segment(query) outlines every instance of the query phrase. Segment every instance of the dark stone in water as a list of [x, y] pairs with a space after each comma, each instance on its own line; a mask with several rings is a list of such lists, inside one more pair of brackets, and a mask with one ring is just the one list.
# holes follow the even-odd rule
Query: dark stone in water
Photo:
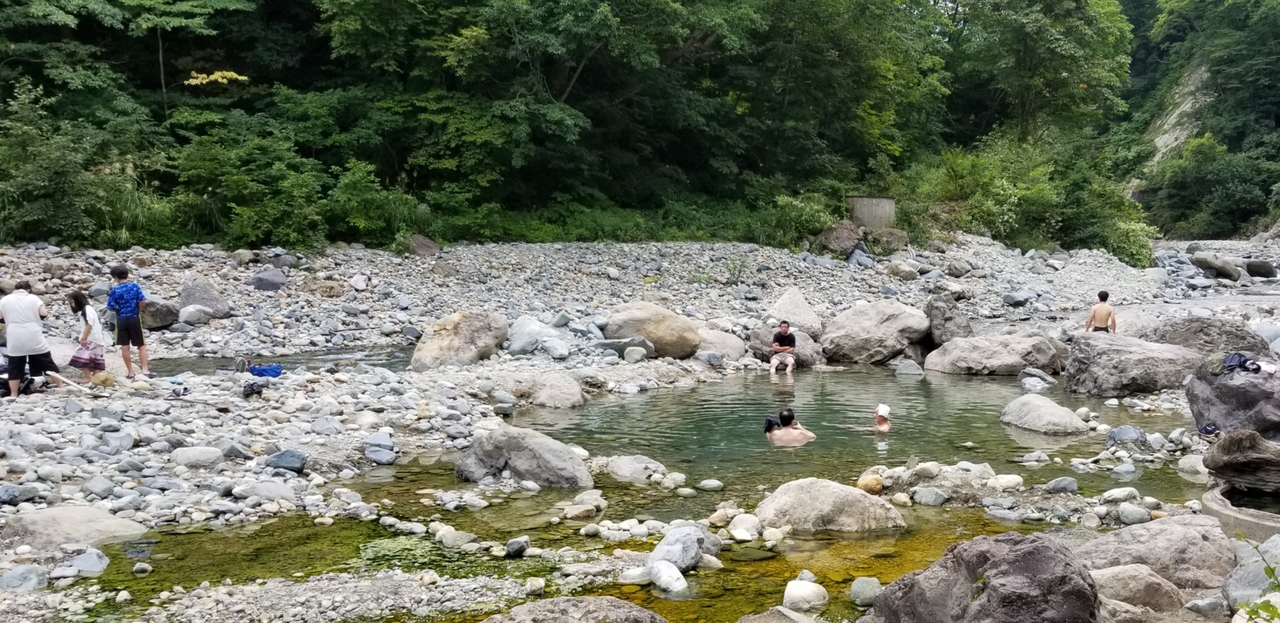
[[1106, 446], [1108, 449], [1118, 444], [1124, 443], [1141, 444], [1146, 444], [1146, 434], [1141, 428], [1128, 425], [1124, 425], [1114, 429], [1108, 435]]
[[731, 553], [730, 560], [738, 562], [751, 562], [767, 560], [775, 557], [779, 554], [772, 552], [751, 548], [743, 548]]
[[530, 547], [530, 537], [526, 535], [510, 540], [506, 543], [505, 554], [507, 558], [518, 558], [524, 555], [525, 551]]

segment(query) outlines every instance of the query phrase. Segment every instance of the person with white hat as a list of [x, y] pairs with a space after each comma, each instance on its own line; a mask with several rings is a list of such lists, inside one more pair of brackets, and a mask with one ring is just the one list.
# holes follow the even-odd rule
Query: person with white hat
[[887, 405], [879, 404], [874, 412], [876, 432], [881, 434], [890, 432], [891, 425], [889, 418], [890, 409]]

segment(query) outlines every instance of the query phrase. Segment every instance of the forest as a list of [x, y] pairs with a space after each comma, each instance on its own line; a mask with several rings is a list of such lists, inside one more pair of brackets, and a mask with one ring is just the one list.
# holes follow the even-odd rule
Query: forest
[[389, 0], [0, 0], [0, 242], [45, 241], [67, 245], [174, 247], [194, 241], [309, 249], [334, 240], [395, 249], [416, 232], [444, 241], [739, 240], [792, 248], [846, 214], [845, 195], [886, 194], [897, 197], [899, 226], [919, 241], [947, 230], [981, 232], [1018, 247], [1106, 248], [1134, 266], [1150, 262], [1150, 237], [1195, 238], [1244, 236], [1270, 226], [1280, 212], [1280, 0]]

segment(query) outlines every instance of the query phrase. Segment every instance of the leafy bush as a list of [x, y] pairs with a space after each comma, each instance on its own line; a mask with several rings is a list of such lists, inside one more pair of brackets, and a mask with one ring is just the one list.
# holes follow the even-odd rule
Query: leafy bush
[[[128, 128], [150, 124], [137, 110], [103, 111], [117, 114], [101, 125], [84, 120], [57, 120], [50, 112], [57, 100], [44, 97], [42, 90], [24, 81], [17, 84], [0, 120], [0, 240], [50, 240], [71, 243], [87, 243], [113, 240], [121, 246], [143, 242], [159, 246], [173, 246], [178, 240], [158, 234], [168, 227], [162, 205], [138, 178], [139, 170], [147, 166], [135, 154], [134, 136]], [[102, 237], [109, 230], [113, 236]]]
[[1268, 207], [1267, 191], [1280, 177], [1280, 165], [1269, 163], [1246, 152], [1230, 152], [1211, 135], [1188, 140], [1177, 156], [1164, 159], [1154, 170], [1149, 185], [1156, 193], [1150, 209], [1152, 221], [1164, 231], [1179, 238], [1213, 238], [1230, 236], [1251, 220], [1266, 214]]
[[373, 165], [352, 160], [343, 168], [334, 168], [332, 172], [337, 178], [337, 182], [329, 192], [322, 208], [328, 224], [331, 239], [358, 241], [377, 246], [389, 246], [398, 239], [412, 234], [426, 232], [428, 224], [428, 210], [414, 198], [398, 190], [386, 190], [377, 180]]

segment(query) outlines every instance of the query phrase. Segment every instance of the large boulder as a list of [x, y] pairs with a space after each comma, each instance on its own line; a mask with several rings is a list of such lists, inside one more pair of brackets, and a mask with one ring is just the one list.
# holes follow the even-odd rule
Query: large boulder
[[1185, 378], [1205, 359], [1202, 354], [1178, 345], [1152, 343], [1131, 337], [1101, 333], [1086, 333], [1078, 336], [1072, 341], [1066, 367], [1066, 388], [1071, 391], [1105, 397], [1120, 397], [1138, 393], [1156, 393], [1162, 390], [1180, 388]]
[[558, 337], [558, 332], [553, 328], [544, 324], [537, 319], [530, 316], [521, 316], [512, 323], [508, 332], [508, 345], [507, 350], [513, 355], [525, 355], [533, 353], [541, 346], [543, 340]]
[[818, 236], [817, 241], [825, 248], [843, 258], [847, 258], [861, 241], [862, 237], [858, 225], [849, 220], [842, 220], [835, 223], [826, 229]]
[[1203, 466], [1215, 476], [1231, 485], [1246, 489], [1254, 489], [1273, 493], [1280, 490], [1280, 444], [1268, 441], [1255, 431], [1244, 429], [1238, 429], [1228, 433], [1210, 448], [1203, 458]]
[[993, 537], [980, 537], [950, 546], [944, 556], [926, 569], [910, 573], [891, 584], [875, 599], [875, 623], [1093, 623], [1097, 622], [1098, 596], [1087, 571], [1061, 547], [1041, 537], [1010, 532]]
[[615, 309], [604, 330], [605, 337], [613, 339], [641, 336], [652, 343], [657, 356], [681, 359], [690, 357], [697, 352], [699, 343], [697, 328], [690, 320], [652, 303], [641, 301], [623, 304]]
[[278, 291], [284, 288], [287, 284], [287, 278], [283, 270], [276, 268], [269, 268], [258, 273], [251, 277], [247, 283], [256, 290], [263, 291]]
[[1218, 375], [1212, 374], [1213, 360], [1207, 360], [1197, 367], [1187, 388], [1188, 401], [1197, 425], [1212, 423], [1225, 432], [1244, 429], [1256, 431], [1268, 440], [1280, 442], [1280, 386], [1280, 374], [1256, 374], [1243, 371], [1228, 372]]
[[884, 363], [902, 353], [908, 345], [924, 338], [929, 333], [930, 325], [928, 317], [922, 312], [891, 299], [883, 299], [867, 305], [856, 306], [840, 314], [829, 323], [821, 340], [822, 349], [828, 360], [860, 363]]
[[153, 330], [168, 328], [179, 321], [180, 306], [159, 297], [150, 296], [142, 307], [139, 315], [141, 323], [144, 329]]
[[230, 317], [231, 312], [230, 305], [213, 284], [201, 274], [189, 271], [180, 289], [179, 306], [183, 308], [194, 305], [202, 306], [209, 309], [212, 313], [213, 317], [221, 319]]
[[62, 544], [73, 543], [93, 545], [131, 540], [143, 536], [148, 530], [143, 524], [130, 520], [116, 517], [102, 508], [83, 506], [57, 506], [9, 516], [6, 524], [0, 532], [0, 540], [11, 542], [15, 545], [28, 545], [38, 551], [52, 551]]
[[854, 487], [819, 478], [805, 478], [783, 484], [757, 506], [755, 514], [764, 525], [772, 527], [790, 526], [800, 531], [816, 531], [857, 532], [905, 527], [905, 522], [897, 509], [886, 501]]
[[697, 330], [700, 342], [699, 351], [707, 351], [721, 354], [726, 360], [736, 361], [744, 356], [746, 352], [746, 345], [744, 341], [731, 333], [706, 328]]
[[1048, 397], [1038, 394], [1026, 394], [1014, 400], [1005, 407], [1000, 416], [1000, 421], [1017, 427], [1053, 435], [1087, 433], [1090, 427], [1072, 411], [1057, 404]]
[[1222, 593], [1229, 605], [1233, 608], [1255, 601], [1271, 589], [1271, 580], [1266, 576], [1267, 567], [1280, 561], [1280, 535], [1271, 537], [1255, 549], [1248, 547], [1242, 548], [1238, 551], [1239, 557], [1236, 566], [1225, 579], [1222, 589]]
[[1208, 271], [1213, 271], [1215, 276], [1236, 281], [1240, 279], [1242, 271], [1232, 262], [1229, 259], [1214, 253], [1205, 251], [1198, 251], [1193, 254], [1192, 259], [1192, 263], [1203, 270]]
[[582, 406], [585, 402], [585, 397], [578, 381], [566, 372], [550, 372], [538, 378], [538, 387], [531, 399], [531, 404], [553, 408], [570, 408]]
[[508, 327], [506, 318], [497, 313], [488, 313], [481, 311], [465, 310], [449, 315], [435, 323], [430, 333], [424, 335], [416, 347], [411, 364], [415, 371], [425, 371], [448, 364], [469, 365], [493, 355], [506, 338]]
[[587, 488], [593, 486], [593, 480], [583, 460], [568, 446], [537, 431], [504, 425], [486, 434], [473, 436], [471, 445], [455, 466], [455, 474], [464, 480], [479, 481], [488, 476], [497, 476], [508, 469], [516, 481], [530, 480], [542, 487]]
[[518, 606], [503, 614], [495, 615], [486, 619], [481, 623], [560, 623], [564, 622], [583, 623], [667, 623], [666, 619], [650, 611], [628, 602], [612, 597], [562, 597], [536, 601]]
[[[822, 348], [806, 333], [799, 331], [791, 331], [796, 338], [795, 354], [797, 367], [808, 367], [825, 364], [827, 360], [823, 353]], [[772, 342], [776, 329], [763, 325], [750, 332], [748, 347], [752, 355], [762, 361], [769, 361], [773, 355]]]
[[1223, 318], [1190, 316], [1176, 319], [1162, 324], [1153, 331], [1152, 341], [1162, 343], [1179, 345], [1201, 353], [1208, 354], [1221, 351], [1230, 352], [1268, 353], [1270, 349], [1268, 342], [1242, 320]]
[[1090, 573], [1099, 594], [1104, 597], [1137, 606], [1143, 606], [1159, 612], [1174, 612], [1180, 610], [1187, 601], [1179, 589], [1143, 564], [1132, 564], [1091, 571]]
[[720, 544], [718, 539], [711, 535], [699, 526], [683, 526], [668, 530], [662, 539], [649, 555], [648, 563], [651, 567], [655, 561], [664, 560], [671, 563], [682, 573], [686, 573], [697, 567], [703, 553], [703, 549], [709, 545], [709, 540], [715, 538], [717, 548]]
[[772, 305], [767, 314], [780, 322], [787, 321], [791, 329], [804, 332], [815, 338], [821, 337], [823, 330], [823, 321], [808, 303], [799, 288], [790, 288]]
[[972, 337], [974, 333], [969, 318], [962, 313], [952, 293], [944, 293], [931, 296], [927, 302], [925, 312], [930, 324], [930, 332], [934, 343], [941, 345], [956, 339]]
[[1034, 330], [1024, 330], [1015, 333], [960, 337], [949, 340], [925, 358], [924, 369], [953, 374], [1000, 375], [1012, 376], [1029, 367], [1039, 369], [1051, 374], [1059, 372], [1064, 368], [1067, 350], [1066, 345], [1042, 332]]
[[1075, 551], [1076, 558], [1088, 569], [1095, 570], [1130, 564], [1143, 564], [1178, 588], [1217, 588], [1221, 586], [1226, 575], [1234, 568], [1236, 559], [1234, 549], [1216, 518], [1203, 515], [1183, 515], [1163, 518], [1122, 528], [1081, 544]]

